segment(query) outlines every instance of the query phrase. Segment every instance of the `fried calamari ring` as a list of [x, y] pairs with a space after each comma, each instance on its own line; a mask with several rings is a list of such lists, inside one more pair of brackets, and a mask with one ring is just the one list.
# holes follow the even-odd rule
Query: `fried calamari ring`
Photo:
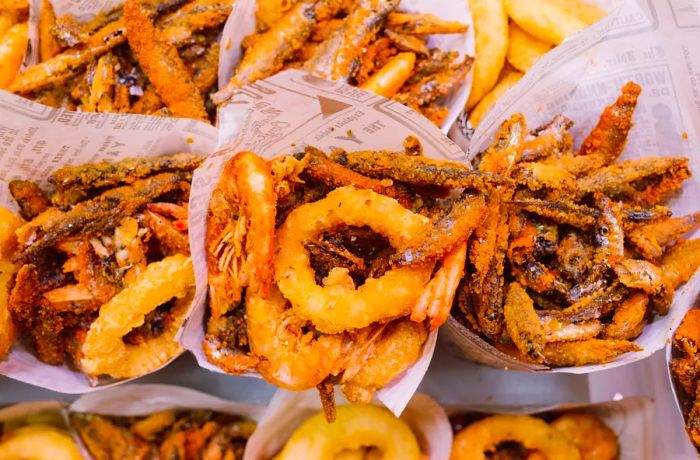
[[[107, 375], [116, 378], [128, 378], [142, 375], [156, 369], [181, 353], [183, 349], [174, 339], [183, 322], [190, 303], [195, 282], [191, 258], [178, 254], [148, 265], [145, 271], [138, 276], [134, 282], [101, 307], [99, 316], [91, 325], [81, 349], [80, 367], [86, 374], [94, 376]], [[133, 329], [142, 325], [147, 314], [174, 298], [177, 299], [171, 311], [173, 319], [161, 334], [138, 345], [128, 345], [121, 339]]]
[[549, 460], [577, 460], [581, 458], [578, 449], [562, 434], [542, 420], [537, 418], [525, 415], [494, 415], [481, 420], [470, 425], [458, 433], [455, 437], [451, 456], [451, 460], [487, 460], [486, 452], [495, 451], [498, 444], [507, 441], [515, 441], [521, 444], [527, 449], [538, 450]]
[[388, 271], [380, 278], [368, 278], [362, 286], [355, 288], [342, 284], [320, 286], [316, 284], [314, 271], [310, 264], [310, 257], [304, 246], [305, 241], [315, 239], [320, 233], [343, 225], [356, 226], [368, 226], [376, 232], [388, 238], [393, 247], [404, 247], [425, 234], [429, 220], [404, 208], [396, 200], [369, 190], [362, 190], [351, 187], [341, 187], [329, 193], [324, 199], [301, 206], [292, 211], [278, 231], [278, 251], [275, 261], [275, 279], [281, 292], [291, 302], [294, 312], [301, 318], [312, 322], [319, 331], [330, 334], [366, 327], [371, 323], [407, 315], [416, 303], [431, 275], [432, 263], [396, 268]]
[[0, 458], [4, 460], [24, 460], [41, 459], [64, 460], [79, 460], [83, 458], [77, 445], [68, 432], [47, 424], [36, 424], [22, 427], [12, 431], [0, 440]]
[[318, 460], [333, 459], [338, 454], [346, 450], [354, 450], [363, 447], [377, 447], [383, 454], [381, 458], [385, 460], [420, 460], [420, 450], [415, 435], [407, 424], [390, 413], [387, 409], [372, 405], [345, 405], [337, 408], [336, 421], [331, 424], [326, 422], [322, 412], [306, 420], [291, 436], [282, 451], [274, 460], [286, 460], [297, 459]]

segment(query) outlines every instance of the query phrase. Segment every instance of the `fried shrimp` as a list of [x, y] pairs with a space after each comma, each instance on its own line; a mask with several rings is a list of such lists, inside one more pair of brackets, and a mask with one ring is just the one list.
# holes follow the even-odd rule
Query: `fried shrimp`
[[260, 360], [255, 368], [268, 381], [283, 388], [298, 391], [310, 389], [318, 385], [330, 375], [340, 372], [343, 356], [347, 349], [348, 337], [341, 334], [335, 335], [321, 335], [316, 337], [314, 331], [305, 331], [306, 322], [297, 317], [288, 302], [276, 288], [272, 288], [266, 300], [258, 295], [250, 295], [246, 297], [247, 332], [250, 343], [251, 353]]
[[127, 38], [136, 58], [144, 72], [156, 89], [162, 100], [175, 117], [192, 118], [209, 121], [201, 95], [195, 86], [176, 48], [167, 41], [161, 31], [155, 27], [154, 23], [142, 0], [127, 0], [124, 5], [124, 22], [127, 29]]
[[273, 258], [276, 206], [277, 200], [270, 168], [265, 161], [253, 153], [244, 151], [239, 153], [227, 162], [217, 188], [213, 192], [210, 202], [207, 226], [207, 252], [209, 273], [210, 303], [213, 318], [217, 318], [234, 308], [240, 301], [242, 289], [247, 287], [251, 292], [259, 294], [264, 298], [269, 291], [273, 278]]
[[[316, 284], [314, 272], [310, 265], [309, 256], [303, 245], [305, 240], [312, 240], [321, 232], [341, 225], [366, 226], [387, 237], [394, 247], [406, 246], [426, 233], [428, 219], [405, 209], [395, 200], [368, 190], [358, 190], [352, 187], [343, 187], [333, 191], [320, 201], [303, 205], [291, 212], [277, 233], [278, 251], [275, 260], [275, 279], [284, 296], [291, 301], [294, 312], [302, 318], [311, 321], [320, 332], [336, 333], [351, 329], [364, 327], [376, 321], [391, 319], [408, 314], [415, 304], [428, 281], [433, 267], [430, 263], [391, 269], [379, 278], [368, 278], [362, 286], [339, 284], [320, 286]], [[383, 302], [387, 298], [393, 299], [390, 304]]]
[[487, 452], [495, 452], [498, 445], [503, 442], [514, 441], [522, 445], [527, 449], [541, 452], [547, 460], [577, 460], [582, 458], [577, 448], [562, 434], [540, 419], [525, 415], [494, 415], [481, 420], [470, 425], [455, 435], [451, 456], [451, 460], [487, 460]]
[[[341, 381], [344, 395], [352, 402], [370, 403], [375, 391], [382, 388], [414, 364], [420, 356], [428, 336], [427, 328], [423, 325], [403, 319], [388, 324], [372, 348], [372, 352], [366, 357], [350, 355], [362, 361], [360, 369], [355, 373], [351, 373], [346, 369]], [[357, 362], [350, 364], [357, 366]]]
[[[175, 340], [175, 335], [181, 327], [190, 304], [194, 286], [194, 276], [191, 259], [183, 255], [174, 255], [148, 265], [145, 271], [128, 287], [117, 294], [106, 304], [102, 306], [98, 317], [91, 325], [82, 344], [79, 365], [84, 372], [92, 376], [109, 375], [115, 378], [127, 378], [137, 376], [154, 370], [165, 364], [182, 352], [182, 348]], [[146, 315], [176, 298], [173, 313], [174, 319], [163, 333], [138, 345], [128, 345], [121, 339], [133, 329], [143, 325]]]

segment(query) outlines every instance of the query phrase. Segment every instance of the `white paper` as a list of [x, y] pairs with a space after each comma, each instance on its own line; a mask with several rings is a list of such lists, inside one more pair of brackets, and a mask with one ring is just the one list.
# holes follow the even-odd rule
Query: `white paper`
[[[320, 411], [322, 408], [316, 391], [294, 392], [279, 390], [272, 399], [265, 415], [247, 445], [243, 460], [269, 460], [282, 449], [291, 435], [304, 421]], [[416, 436], [422, 452], [426, 454], [430, 460], [449, 460], [453, 438], [450, 424], [443, 408], [427, 395], [418, 393], [413, 396], [400, 418], [408, 424]], [[347, 404], [346, 400], [341, 396], [337, 398], [337, 405]]]
[[[45, 186], [48, 175], [59, 167], [102, 161], [114, 161], [129, 157], [153, 156], [181, 152], [195, 152], [205, 155], [215, 150], [217, 131], [210, 125], [193, 120], [126, 114], [109, 114], [74, 112], [44, 106], [4, 91], [0, 91], [0, 205], [16, 209], [16, 205], [9, 194], [7, 183], [16, 178], [34, 180]], [[63, 393], [80, 393], [93, 390], [85, 376], [64, 366], [52, 366], [42, 363], [18, 341], [12, 349], [7, 359], [0, 361], [0, 373], [14, 379]]]
[[[464, 55], [474, 56], [474, 45], [473, 22], [467, 1], [441, 0], [402, 0], [397, 11], [417, 13], [429, 13], [441, 18], [458, 21], [466, 24], [470, 27], [467, 32], [463, 34], [434, 35], [429, 37], [427, 45], [431, 48], [437, 48], [447, 51], [457, 51]], [[237, 0], [233, 10], [224, 28], [222, 36], [218, 78], [220, 88], [225, 86], [231, 78], [234, 70], [242, 56], [240, 44], [245, 37], [255, 32], [256, 28], [256, 19], [255, 14], [257, 7], [256, 0]], [[440, 101], [444, 106], [450, 108], [449, 113], [442, 125], [443, 132], [447, 133], [463, 109], [467, 101], [470, 91], [473, 72], [470, 71], [466, 80], [452, 94]]]
[[[684, 183], [681, 195], [669, 203], [676, 216], [698, 211], [697, 198], [700, 192], [700, 91], [700, 10], [688, 7], [688, 2], [657, 2], [625, 0], [619, 8], [595, 25], [573, 36], [540, 60], [494, 107], [482, 121], [471, 139], [470, 158], [490, 144], [501, 121], [513, 113], [520, 112], [526, 116], [530, 129], [549, 121], [558, 111], [575, 121], [574, 134], [578, 145], [595, 124], [604, 107], [614, 101], [624, 83], [632, 79], [643, 86], [627, 146], [620, 160], [651, 156], [684, 156], [690, 158], [689, 167], [694, 176]], [[550, 371], [584, 374], [623, 365], [645, 358], [663, 347], [700, 291], [700, 274], [696, 274], [691, 280], [676, 291], [675, 299], [669, 315], [655, 319], [635, 341], [644, 351], [622, 355], [610, 364], [558, 368]], [[537, 370], [532, 366], [498, 354], [492, 346], [479, 346], [455, 320], [450, 319], [447, 334], [459, 345], [466, 356], [479, 362], [499, 367]]]
[[[235, 153], [242, 150], [254, 151], [266, 158], [301, 151], [308, 145], [327, 151], [343, 148], [349, 151], [367, 149], [389, 149], [403, 151], [402, 142], [408, 134], [416, 135], [422, 142], [425, 154], [430, 157], [465, 161], [464, 153], [427, 120], [411, 109], [392, 101], [345, 84], [321, 79], [300, 71], [290, 70], [240, 89], [231, 103], [220, 110], [219, 145], [228, 147], [212, 156], [194, 173], [189, 212], [189, 233], [197, 286], [193, 307], [180, 340], [184, 347], [192, 352], [201, 366], [214, 371], [222, 372], [208, 361], [202, 350], [207, 294], [207, 274], [205, 246], [205, 227], [209, 197], [218, 180], [223, 163]], [[422, 356], [406, 374], [376, 396], [395, 413], [399, 414], [411, 398], [426, 371], [434, 349], [434, 332], [424, 347]]]
[[633, 397], [619, 400], [590, 404], [560, 405], [548, 407], [522, 407], [477, 406], [461, 407], [455, 406], [448, 408], [449, 415], [470, 412], [479, 412], [493, 414], [524, 414], [535, 415], [543, 413], [565, 413], [569, 411], [585, 411], [599, 416], [617, 435], [620, 451], [620, 460], [653, 460], [653, 442], [656, 431], [654, 425], [654, 406], [652, 400], [647, 397]]

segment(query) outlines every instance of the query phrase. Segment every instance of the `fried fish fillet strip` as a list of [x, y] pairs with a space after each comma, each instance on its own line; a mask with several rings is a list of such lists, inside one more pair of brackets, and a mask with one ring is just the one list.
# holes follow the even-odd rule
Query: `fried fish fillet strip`
[[546, 335], [543, 325], [534, 307], [534, 303], [525, 290], [519, 283], [514, 282], [509, 285], [503, 310], [504, 314], [506, 329], [511, 339], [521, 353], [535, 362], [540, 363], [544, 362], [544, 357], [542, 351], [545, 345]]
[[457, 21], [445, 20], [428, 13], [420, 14], [394, 12], [389, 14], [386, 23], [386, 28], [393, 31], [401, 34], [418, 35], [446, 34], [465, 33], [468, 29], [468, 25]]
[[594, 153], [602, 153], [607, 163], [611, 163], [617, 159], [624, 149], [629, 132], [632, 126], [632, 120], [638, 97], [641, 92], [641, 87], [637, 84], [630, 81], [623, 86], [621, 94], [613, 105], [607, 106], [601, 115], [598, 123], [584, 141], [576, 155], [588, 155]]
[[163, 31], [157, 28], [141, 0], [127, 0], [124, 5], [124, 22], [128, 31], [127, 40], [140, 66], [173, 116], [184, 118], [193, 118], [208, 122], [208, 117], [204, 104], [204, 100], [194, 84], [185, 66], [176, 49], [167, 39]]
[[344, 81], [351, 77], [358, 69], [361, 57], [365, 49], [374, 39], [390, 13], [396, 9], [400, 0], [359, 0], [358, 4], [345, 20], [343, 27], [334, 33], [332, 37], [324, 42], [319, 48], [316, 53], [304, 66], [305, 70], [327, 79]]
[[212, 101], [217, 104], [221, 104], [230, 99], [237, 88], [272, 75], [281, 70], [285, 62], [306, 43], [312, 32], [317, 19], [319, 9], [325, 6], [327, 0], [305, 0], [298, 3], [286, 14], [268, 30], [256, 38], [253, 43], [246, 51], [232, 78], [226, 86], [211, 96]]
[[[29, 67], [14, 80], [8, 89], [16, 93], [26, 93], [38, 90], [69, 78], [73, 72], [117, 46], [126, 42], [126, 29], [124, 19], [120, 17], [100, 28], [87, 38], [84, 45], [67, 50], [43, 62]], [[162, 31], [163, 36], [168, 38], [173, 46], [179, 46], [188, 41], [201, 25], [206, 24], [207, 27], [224, 22], [228, 16], [224, 10], [213, 8], [197, 8], [193, 7], [187, 17], [180, 20], [171, 27], [165, 27]], [[186, 23], [190, 27], [182, 27]]]
[[590, 339], [581, 341], [559, 342], [548, 343], [543, 350], [545, 361], [548, 365], [559, 367], [578, 366], [607, 363], [625, 353], [642, 351], [643, 350], [634, 343], [626, 340], [604, 339]]
[[387, 178], [415, 185], [436, 186], [454, 188], [467, 187], [483, 190], [490, 184], [506, 184], [510, 183], [509, 179], [493, 174], [471, 170], [466, 164], [450, 161], [436, 160], [425, 157], [404, 155], [406, 154], [387, 151], [357, 151], [333, 154], [332, 159], [351, 169], [371, 177]]
[[162, 173], [145, 179], [138, 180], [131, 185], [119, 187], [109, 190], [95, 198], [78, 204], [68, 211], [63, 212], [54, 208], [50, 208], [20, 228], [17, 232], [20, 248], [15, 257], [17, 261], [23, 261], [47, 247], [51, 246], [64, 237], [80, 232], [90, 232], [100, 230], [114, 223], [122, 217], [130, 215], [147, 204], [154, 201], [157, 197], [179, 189], [183, 179], [180, 174], [172, 173]]
[[184, 153], [143, 158], [130, 158], [115, 162], [103, 162], [73, 166], [65, 166], [54, 171], [49, 177], [49, 182], [59, 188], [74, 188], [89, 189], [114, 186], [124, 184], [132, 184], [138, 180], [154, 174], [169, 172], [186, 171], [193, 171], [202, 163], [203, 158], [197, 154]]

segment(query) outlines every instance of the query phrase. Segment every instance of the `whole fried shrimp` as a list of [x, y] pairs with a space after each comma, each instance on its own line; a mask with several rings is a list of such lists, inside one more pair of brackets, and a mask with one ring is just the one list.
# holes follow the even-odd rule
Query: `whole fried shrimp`
[[314, 388], [326, 379], [329, 375], [339, 373], [347, 345], [348, 336], [342, 334], [330, 335], [322, 334], [318, 336], [312, 331], [305, 331], [306, 322], [295, 315], [289, 304], [277, 288], [272, 286], [267, 300], [256, 294], [248, 294], [246, 300], [247, 330], [252, 354], [259, 359], [257, 369], [266, 380], [283, 388], [298, 391]]
[[211, 196], [207, 225], [207, 250], [212, 318], [217, 318], [237, 305], [241, 298], [241, 291], [245, 286], [253, 293], [258, 293], [264, 298], [269, 291], [273, 277], [272, 271], [276, 206], [277, 200], [270, 168], [267, 162], [252, 152], [243, 151], [238, 153], [226, 163], [218, 185]]

